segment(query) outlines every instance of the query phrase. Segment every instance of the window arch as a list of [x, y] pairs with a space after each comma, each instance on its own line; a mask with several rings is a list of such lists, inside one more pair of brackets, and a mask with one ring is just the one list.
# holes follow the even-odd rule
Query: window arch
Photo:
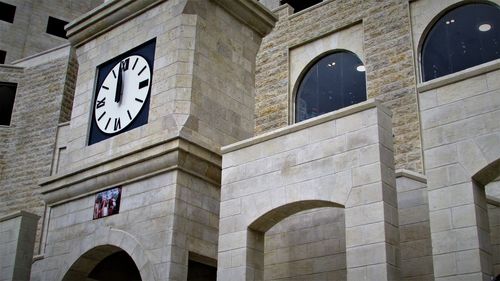
[[463, 70], [470, 67], [500, 58], [500, 10], [498, 6], [492, 4], [482, 3], [470, 3], [451, 9], [439, 18], [430, 29], [423, 43], [421, 52], [423, 81], [427, 81]]
[[359, 58], [353, 53], [346, 51], [340, 51], [325, 55], [318, 60], [308, 68], [299, 84], [296, 96], [295, 105], [295, 120], [298, 122], [326, 113], [354, 104], [361, 102], [366, 100], [366, 88], [365, 67]]

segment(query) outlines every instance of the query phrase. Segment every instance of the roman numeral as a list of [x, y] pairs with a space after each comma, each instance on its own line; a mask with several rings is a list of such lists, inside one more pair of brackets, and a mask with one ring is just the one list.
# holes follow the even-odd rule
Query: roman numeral
[[129, 60], [131, 59], [127, 58], [126, 60], [122, 61], [121, 62], [121, 66], [123, 71], [124, 71], [128, 70], [129, 66]]
[[132, 117], [129, 110], [127, 110], [127, 113], [130, 120], [132, 120]]
[[114, 127], [114, 131], [116, 131], [120, 129], [121, 129], [121, 127], [120, 118], [115, 118]]
[[144, 66], [138, 74], [139, 77], [146, 68], [146, 66]]
[[100, 121], [106, 113], [106, 111], [105, 111], [99, 116], [98, 121]]
[[112, 70], [112, 71], [114, 78], [117, 78], [116, 74], [114, 70]]
[[138, 59], [137, 57], [132, 67], [132, 70], [134, 70], [137, 64], [138, 60]]
[[141, 103], [145, 102], [144, 101], [138, 98], [135, 98], [135, 100]]
[[112, 118], [109, 118], [106, 124], [105, 129], [106, 131], [110, 123], [111, 119]]
[[105, 106], [105, 101], [106, 97], [105, 97], [101, 100], [97, 100], [97, 108], [99, 108]]
[[108, 90], [109, 90], [109, 88], [103, 85], [102, 88]]
[[139, 83], [139, 89], [141, 89], [147, 86], [148, 86], [149, 82], [149, 79], [147, 79]]

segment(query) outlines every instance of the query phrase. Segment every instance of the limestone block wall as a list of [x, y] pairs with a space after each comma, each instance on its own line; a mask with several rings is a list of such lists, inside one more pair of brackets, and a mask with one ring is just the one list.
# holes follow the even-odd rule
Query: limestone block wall
[[[68, 70], [71, 59], [71, 48], [67, 46], [52, 52], [22, 61], [17, 64], [18, 68], [4, 67], [2, 81], [18, 83], [12, 116], [11, 126], [0, 128], [1, 134], [1, 150], [5, 152], [0, 156], [2, 163], [0, 174], [0, 214], [5, 214], [19, 210], [26, 210], [42, 217], [44, 210], [44, 205], [38, 193], [38, 180], [51, 174], [52, 160], [55, 146], [57, 126], [66, 114], [62, 108], [72, 100], [73, 93], [67, 81], [75, 79], [75, 73]], [[42, 225], [39, 221], [39, 231]], [[40, 236], [36, 236], [38, 242]], [[35, 251], [38, 253], [38, 245]]]
[[0, 50], [7, 51], [6, 64], [15, 61], [67, 43], [66, 39], [51, 35], [46, 33], [48, 18], [50, 16], [69, 22], [103, 2], [102, 0], [91, 0], [85, 1], [71, 0], [67, 1], [59, 0], [47, 0], [43, 1], [23, 0], [5, 0], [4, 2], [16, 6], [16, 11], [13, 23], [8, 23], [0, 20], [0, 37], [8, 39], [0, 41]]
[[396, 167], [423, 173], [423, 165], [417, 99], [415, 87], [416, 83], [408, 1], [368, 1], [326, 0], [313, 8], [293, 14], [289, 5], [283, 5], [273, 11], [280, 17], [273, 31], [263, 39], [262, 45], [257, 57], [256, 80], [256, 120], [255, 133], [260, 134], [289, 125], [294, 120], [290, 118], [292, 111], [289, 105], [295, 95], [290, 89], [290, 84], [294, 82], [290, 80], [290, 50], [297, 46], [303, 45], [341, 31], [353, 25], [362, 23], [362, 48], [365, 55], [362, 60], [366, 67], [367, 89], [368, 98], [378, 98], [393, 111], [393, 132], [395, 136], [394, 146]]
[[[391, 280], [399, 278], [399, 237], [390, 116], [381, 106], [371, 100], [358, 105], [328, 114], [223, 148], [223, 162], [218, 267], [218, 280], [259, 280], [265, 276], [264, 251], [264, 233], [283, 219], [301, 211], [325, 207], [345, 208], [345, 231], [347, 280]], [[312, 265], [314, 269], [311, 274], [323, 272], [332, 268], [342, 268], [344, 261], [337, 260], [335, 265], [325, 265], [324, 260], [315, 259]]]
[[434, 274], [437, 280], [445, 280], [450, 276], [462, 274], [476, 278], [488, 278], [491, 273], [491, 251], [488, 226], [487, 210], [484, 187], [500, 174], [498, 167], [498, 159], [500, 159], [500, 86], [499, 80], [500, 70], [493, 70], [498, 68], [498, 60], [422, 84], [420, 88], [420, 99], [426, 172], [428, 181], [430, 218], [434, 260]]
[[318, 208], [296, 214], [282, 220], [268, 230], [264, 238], [264, 280], [346, 280], [346, 263], [345, 222], [344, 208]]
[[71, 267], [82, 255], [98, 246], [111, 245], [124, 250], [132, 257], [140, 272], [143, 280], [168, 280], [168, 273], [169, 263], [173, 260], [183, 258], [172, 255], [171, 247], [176, 243], [173, 230], [175, 222], [176, 198], [178, 191], [176, 183], [177, 179], [177, 172], [171, 172], [128, 184], [122, 186], [121, 204], [119, 214], [99, 219], [93, 221], [93, 211], [95, 194], [90, 194], [84, 197], [54, 206], [50, 210], [47, 228], [49, 233], [44, 248], [44, 258], [34, 263], [31, 280], [61, 280], [67, 274], [68, 280], [80, 280], [85, 277], [100, 260], [87, 262], [85, 267]]
[[35, 243], [35, 235], [37, 226], [38, 216], [24, 211], [19, 211], [0, 218], [0, 281], [27, 281], [29, 280], [32, 261]]
[[423, 175], [404, 170], [398, 170], [396, 173], [396, 181], [398, 193], [398, 206], [401, 258], [401, 280], [434, 281], [433, 272], [432, 245], [431, 241], [429, 217], [429, 205], [428, 201], [426, 180]]

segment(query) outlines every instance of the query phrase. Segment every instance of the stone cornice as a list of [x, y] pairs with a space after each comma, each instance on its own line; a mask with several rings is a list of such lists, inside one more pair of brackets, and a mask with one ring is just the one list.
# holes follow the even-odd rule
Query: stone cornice
[[4, 216], [0, 217], [0, 222], [1, 222], [13, 219], [19, 217], [24, 217], [31, 218], [37, 220], [41, 217], [38, 215], [21, 210], [13, 213], [8, 214]]
[[85, 14], [79, 17], [65, 26], [68, 39], [73, 46], [77, 47], [94, 38], [100, 35], [123, 22], [166, 0], [112, 0], [106, 2]]
[[[123, 22], [136, 16], [166, 0], [112, 0], [106, 2], [94, 9], [71, 22], [65, 27], [67, 34], [69, 40], [73, 46], [77, 47], [94, 38], [102, 34]], [[211, 0], [217, 3], [231, 14], [263, 36], [269, 33], [272, 29], [277, 19], [275, 15], [261, 4], [253, 0]]]
[[176, 137], [127, 154], [122, 156], [111, 159], [64, 174], [45, 178], [39, 183], [42, 187], [41, 193], [44, 200], [48, 205], [55, 205], [91, 194], [107, 188], [140, 180], [162, 173], [175, 170], [179, 170], [197, 177], [216, 185], [220, 186], [221, 156], [198, 145], [182, 138]]
[[246, 24], [262, 36], [266, 35], [271, 31], [275, 24], [278, 19], [276, 15], [261, 4], [257, 1], [251, 0], [211, 0], [217, 3], [236, 18]]

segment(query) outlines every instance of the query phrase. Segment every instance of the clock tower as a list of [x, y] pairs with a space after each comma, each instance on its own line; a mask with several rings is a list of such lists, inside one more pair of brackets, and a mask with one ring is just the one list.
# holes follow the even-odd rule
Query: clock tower
[[103, 272], [124, 272], [116, 264], [127, 264], [128, 278], [144, 280], [187, 280], [187, 276], [197, 276], [197, 271], [215, 274], [217, 265], [217, 244], [219, 229], [219, 218], [221, 163], [220, 147], [253, 136], [255, 57], [262, 39], [272, 28], [277, 18], [255, 0], [110, 0], [66, 26], [69, 40], [76, 52], [79, 67], [71, 120], [68, 126], [60, 129], [58, 144], [61, 152], [56, 159], [57, 173], [41, 182], [42, 194], [47, 205], [43, 239], [43, 258], [35, 263], [35, 275], [41, 280], [79, 280], [100, 279]]

